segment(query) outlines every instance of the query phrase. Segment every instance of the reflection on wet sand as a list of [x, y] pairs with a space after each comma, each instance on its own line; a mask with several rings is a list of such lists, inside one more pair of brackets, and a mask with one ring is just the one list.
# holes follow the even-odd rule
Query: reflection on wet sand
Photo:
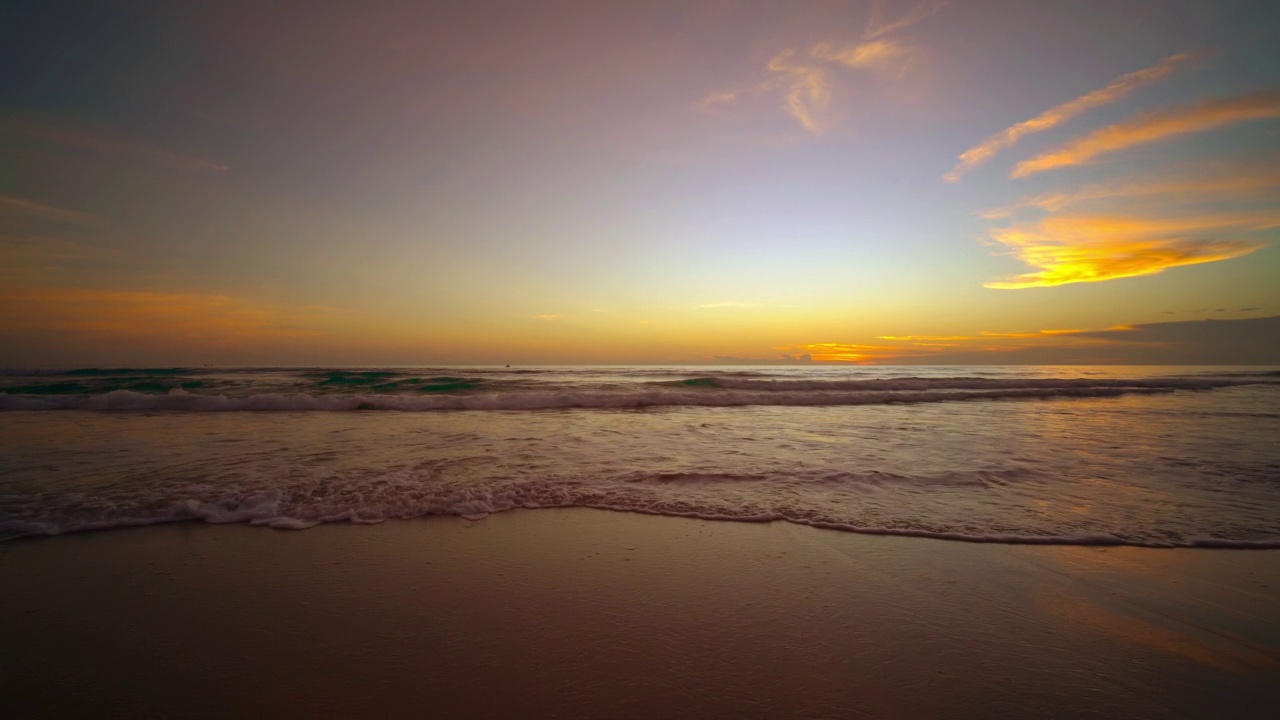
[[1078, 592], [1064, 593], [1060, 586], [1047, 587], [1035, 595], [1036, 606], [1068, 623], [1121, 640], [1241, 675], [1280, 673], [1280, 598], [1276, 593], [1278, 574], [1262, 566], [1271, 554], [1266, 550], [1242, 557], [1243, 562], [1256, 561], [1257, 569], [1214, 568], [1214, 551], [1171, 551], [1121, 547], [1109, 548], [1062, 546], [1023, 558], [1059, 575]]

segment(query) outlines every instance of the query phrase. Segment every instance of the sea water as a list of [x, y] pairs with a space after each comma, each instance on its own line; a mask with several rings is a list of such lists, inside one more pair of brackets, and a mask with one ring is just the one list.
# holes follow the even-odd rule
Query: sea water
[[1280, 370], [1260, 367], [848, 367], [794, 365], [657, 367], [79, 368], [0, 370], [0, 539], [174, 521], [240, 522], [300, 530], [324, 522], [373, 523], [395, 518], [454, 515], [475, 519], [514, 508], [577, 507], [740, 521], [783, 521], [855, 532], [901, 534], [974, 541], [1182, 546], [1280, 547]]

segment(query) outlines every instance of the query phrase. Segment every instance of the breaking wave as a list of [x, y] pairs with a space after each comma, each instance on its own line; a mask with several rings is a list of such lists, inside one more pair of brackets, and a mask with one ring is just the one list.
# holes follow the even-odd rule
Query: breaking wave
[[1250, 384], [1269, 384], [1266, 380], [1175, 378], [1135, 379], [1081, 378], [1018, 378], [947, 377], [941, 378], [911, 377], [847, 380], [755, 380], [730, 377], [711, 376], [687, 379], [670, 383], [659, 383], [678, 386], [770, 391], [807, 391], [830, 390], [861, 391], [919, 391], [940, 389], [963, 390], [1109, 388], [1186, 389], [1196, 390]]
[[339, 387], [339, 392], [277, 392], [236, 395], [192, 393], [186, 389], [206, 386], [198, 381], [175, 388], [144, 383], [95, 394], [75, 394], [85, 389], [75, 383], [0, 390], [0, 410], [182, 411], [329, 411], [392, 410], [397, 411], [594, 409], [631, 409], [659, 407], [838, 406], [1018, 399], [1093, 398], [1203, 390], [1244, 385], [1280, 385], [1273, 381], [1258, 379], [1058, 379], [926, 378], [914, 377], [860, 380], [765, 380], [723, 376], [609, 386], [551, 385], [544, 389], [528, 387], [495, 392], [481, 381], [449, 376], [393, 381], [381, 373], [360, 375], [330, 373], [319, 375], [321, 385]]
[[620, 409], [690, 406], [695, 407], [780, 406], [840, 406], [1015, 399], [1094, 398], [1116, 397], [1128, 394], [1153, 394], [1175, 392], [1179, 387], [1084, 387], [1006, 388], [989, 390], [881, 391], [730, 390], [714, 393], [668, 390], [630, 391], [534, 391], [493, 394], [422, 396], [390, 395], [362, 395], [258, 394], [240, 398], [221, 395], [196, 395], [178, 389], [162, 395], [123, 390], [85, 397], [40, 397], [0, 394], [0, 410], [178, 411], [342, 411], [375, 410], [412, 411], [473, 410]]
[[[480, 517], [513, 509], [586, 508], [730, 521], [781, 521], [842, 531], [999, 543], [1280, 548], [1280, 460], [1275, 443], [1280, 380], [1271, 370], [1158, 375], [1166, 369], [1005, 368], [754, 369], [684, 368], [554, 368], [529, 372], [490, 368], [85, 368], [42, 373], [0, 373], [0, 411], [85, 411], [0, 414], [9, 443], [0, 455], [0, 539], [170, 522], [240, 523], [298, 529], [331, 522], [365, 523], [432, 516]], [[792, 409], [728, 412], [748, 405]], [[867, 406], [864, 411], [829, 411], [839, 406]], [[680, 412], [625, 413], [650, 407]], [[506, 412], [445, 414], [450, 410]]]
[[[780, 477], [698, 473], [634, 474], [585, 482], [574, 478], [528, 478], [475, 486], [406, 484], [381, 478], [333, 493], [320, 482], [264, 491], [222, 491], [221, 496], [209, 496], [208, 486], [170, 489], [169, 497], [131, 498], [116, 505], [99, 500], [85, 507], [47, 508], [42, 519], [0, 519], [0, 540], [189, 521], [219, 524], [237, 523], [300, 531], [325, 523], [368, 524], [436, 516], [453, 516], [475, 521], [493, 514], [519, 509], [584, 508], [719, 521], [758, 522], [782, 521], [817, 528], [865, 534], [919, 537], [978, 543], [1056, 545], [1094, 545], [1152, 547], [1280, 548], [1280, 536], [1244, 539], [1205, 536], [1091, 531], [1029, 525], [1001, 528], [942, 521], [902, 520], [869, 523], [815, 503], [790, 501], [738, 502], [716, 492], [724, 487], [778, 483]], [[1016, 483], [1034, 470], [998, 470], [943, 473], [925, 476], [838, 472], [787, 479], [796, 485], [862, 493], [875, 492], [877, 488], [911, 486], [924, 490], [941, 486], [996, 486]]]

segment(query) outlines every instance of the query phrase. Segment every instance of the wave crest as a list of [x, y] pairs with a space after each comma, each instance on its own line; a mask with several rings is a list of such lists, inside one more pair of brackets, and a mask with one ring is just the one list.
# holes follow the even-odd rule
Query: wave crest
[[266, 393], [241, 397], [195, 394], [178, 389], [162, 395], [123, 390], [88, 396], [32, 396], [0, 393], [0, 410], [179, 411], [263, 411], [292, 412], [387, 410], [394, 411], [600, 409], [633, 409], [663, 407], [816, 406], [841, 406], [1013, 399], [1103, 398], [1134, 394], [1160, 394], [1185, 389], [1209, 389], [1223, 384], [1202, 383], [1195, 385], [1132, 385], [1110, 386], [1080, 385], [1033, 387], [999, 387], [991, 389], [882, 390], [828, 389], [725, 389], [714, 392], [661, 388], [637, 390], [533, 390], [483, 394], [426, 396], [345, 394], [288, 394]]

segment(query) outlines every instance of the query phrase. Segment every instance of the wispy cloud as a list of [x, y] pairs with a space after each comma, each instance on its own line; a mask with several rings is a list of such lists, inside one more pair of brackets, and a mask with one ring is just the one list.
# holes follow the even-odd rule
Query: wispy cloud
[[558, 319], [563, 317], [563, 315], [557, 314], [538, 314], [536, 315], [530, 316], [530, 319], [544, 321], [548, 321]]
[[97, 224], [102, 220], [91, 214], [55, 207], [16, 197], [0, 196], [0, 217], [11, 217], [34, 218], [79, 224]]
[[783, 86], [783, 105], [787, 112], [809, 132], [817, 134], [826, 130], [826, 115], [831, 103], [833, 81], [828, 68], [795, 61], [795, 50], [787, 50], [772, 58], [766, 66], [767, 71], [775, 76], [771, 81], [765, 83], [764, 88]]
[[727, 104], [735, 101], [739, 97], [740, 93], [736, 91], [713, 91], [703, 98], [698, 104], [699, 109], [705, 110], [721, 104]]
[[0, 293], [0, 332], [39, 331], [57, 330], [85, 337], [112, 338], [151, 336], [211, 346], [237, 346], [248, 342], [275, 341], [281, 338], [305, 338], [323, 335], [322, 325], [337, 312], [329, 308], [277, 306], [219, 294], [173, 293], [75, 288], [39, 287], [10, 289]]
[[792, 355], [809, 354], [814, 362], [873, 363], [927, 355], [931, 352], [924, 348], [905, 346], [872, 345], [848, 343], [811, 343], [802, 345], [775, 347]]
[[38, 281], [43, 278], [58, 278], [71, 268], [93, 264], [99, 271], [103, 264], [119, 260], [118, 253], [88, 244], [51, 236], [0, 236], [0, 284], [18, 286]]
[[857, 41], [844, 43], [822, 42], [806, 46], [788, 48], [773, 55], [765, 65], [762, 77], [755, 82], [735, 89], [712, 91], [697, 104], [700, 109], [706, 110], [740, 101], [747, 97], [761, 94], [780, 97], [780, 107], [810, 134], [821, 135], [840, 119], [833, 106], [843, 75], [853, 71], [873, 74], [890, 83], [906, 79], [917, 66], [918, 49], [913, 45], [883, 37], [913, 25], [935, 14], [946, 5], [945, 1], [922, 2], [897, 20], [885, 19], [882, 3], [876, 2], [868, 28]]
[[967, 362], [988, 362], [992, 359], [1030, 351], [1068, 351], [1101, 347], [1120, 347], [1133, 343], [1131, 334], [1137, 326], [1121, 325], [1102, 330], [1084, 329], [1049, 329], [1018, 331], [988, 331], [959, 335], [884, 335], [876, 338], [894, 343], [889, 345], [873, 345], [849, 343], [815, 343], [778, 348], [792, 352], [803, 351], [811, 353], [813, 360], [820, 362], [866, 364], [936, 362], [944, 358], [963, 358]]
[[973, 336], [963, 335], [904, 335], [902, 336], [879, 336], [875, 339], [905, 342], [939, 342], [962, 341], [972, 340]]
[[1021, 339], [1038, 338], [1076, 334], [1084, 331], [1073, 329], [1050, 329], [1046, 330], [1010, 332], [1004, 331], [981, 331], [975, 335], [915, 335], [893, 336], [878, 336], [877, 339], [920, 344], [925, 343], [931, 345], [943, 342], [965, 342], [995, 338], [1016, 338]]
[[988, 232], [991, 241], [1038, 270], [1003, 281], [987, 283], [986, 287], [1004, 289], [1042, 287], [1079, 282], [1093, 282], [1155, 274], [1174, 267], [1226, 260], [1249, 254], [1265, 244], [1255, 233], [1280, 226], [1280, 173], [1271, 164], [1205, 163], [1155, 177], [1126, 179], [1025, 198], [1005, 207], [981, 213], [982, 217], [1005, 222]]
[[885, 18], [884, 0], [876, 0], [873, 5], [871, 16], [862, 36], [867, 39], [872, 39], [898, 31], [915, 24], [939, 12], [948, 4], [948, 0], [926, 0], [917, 4], [906, 14], [896, 19]]
[[1011, 147], [1024, 137], [1054, 128], [1090, 110], [1119, 101], [1138, 89], [1163, 79], [1197, 56], [1192, 53], [1182, 53], [1165, 58], [1153, 66], [1120, 76], [1104, 87], [1054, 107], [1031, 119], [1018, 123], [991, 136], [978, 145], [959, 155], [959, 163], [943, 177], [947, 182], [956, 182], [968, 171], [992, 158], [1000, 151]]
[[868, 364], [951, 364], [1016, 363], [1035, 364], [1088, 363], [1092, 364], [1178, 362], [1201, 364], [1273, 364], [1280, 360], [1280, 316], [1249, 318], [1206, 319], [1119, 325], [1103, 329], [1052, 329], [1021, 331], [984, 331], [968, 335], [898, 335], [879, 338], [895, 342], [891, 345], [871, 345], [852, 343], [813, 343], [776, 349], [792, 352], [809, 351], [817, 362]]
[[1085, 164], [1102, 155], [1127, 149], [1136, 146], [1171, 139], [1179, 136], [1211, 130], [1248, 121], [1280, 117], [1280, 92], [1266, 92], [1235, 98], [1208, 101], [1192, 105], [1144, 114], [1130, 120], [1101, 129], [1052, 151], [1018, 164], [1012, 173], [1011, 177], [1020, 178], [1048, 170]]
[[1022, 199], [1008, 206], [984, 212], [981, 216], [988, 219], [1006, 218], [1023, 209], [1034, 209], [1055, 213], [1083, 206], [1104, 204], [1122, 201], [1131, 206], [1134, 200], [1154, 200], [1166, 206], [1170, 203], [1188, 204], [1219, 200], [1272, 199], [1280, 185], [1280, 171], [1271, 166], [1237, 166], [1210, 168], [1193, 175], [1126, 180], [1089, 185], [1073, 191], [1049, 193]]
[[855, 69], [867, 69], [882, 68], [910, 55], [912, 51], [910, 47], [894, 40], [876, 40], [869, 42], [840, 46], [824, 43], [813, 46], [810, 50], [810, 55], [815, 58], [833, 62]]
[[1196, 215], [1183, 217], [1094, 216], [1090, 215], [1051, 216], [1035, 222], [999, 228], [989, 232], [992, 240], [1009, 248], [1016, 257], [1037, 270], [1002, 281], [986, 283], [985, 287], [997, 289], [1020, 289], [1152, 275], [1174, 267], [1226, 260], [1246, 255], [1263, 246], [1248, 233], [1280, 226], [1280, 211], [1268, 211]]
[[0, 121], [0, 133], [29, 139], [48, 142], [67, 147], [107, 153], [128, 155], [162, 163], [177, 168], [187, 170], [226, 171], [230, 166], [211, 158], [176, 152], [155, 145], [132, 139], [78, 128], [72, 128], [45, 121], [35, 121], [17, 118], [6, 118]]

